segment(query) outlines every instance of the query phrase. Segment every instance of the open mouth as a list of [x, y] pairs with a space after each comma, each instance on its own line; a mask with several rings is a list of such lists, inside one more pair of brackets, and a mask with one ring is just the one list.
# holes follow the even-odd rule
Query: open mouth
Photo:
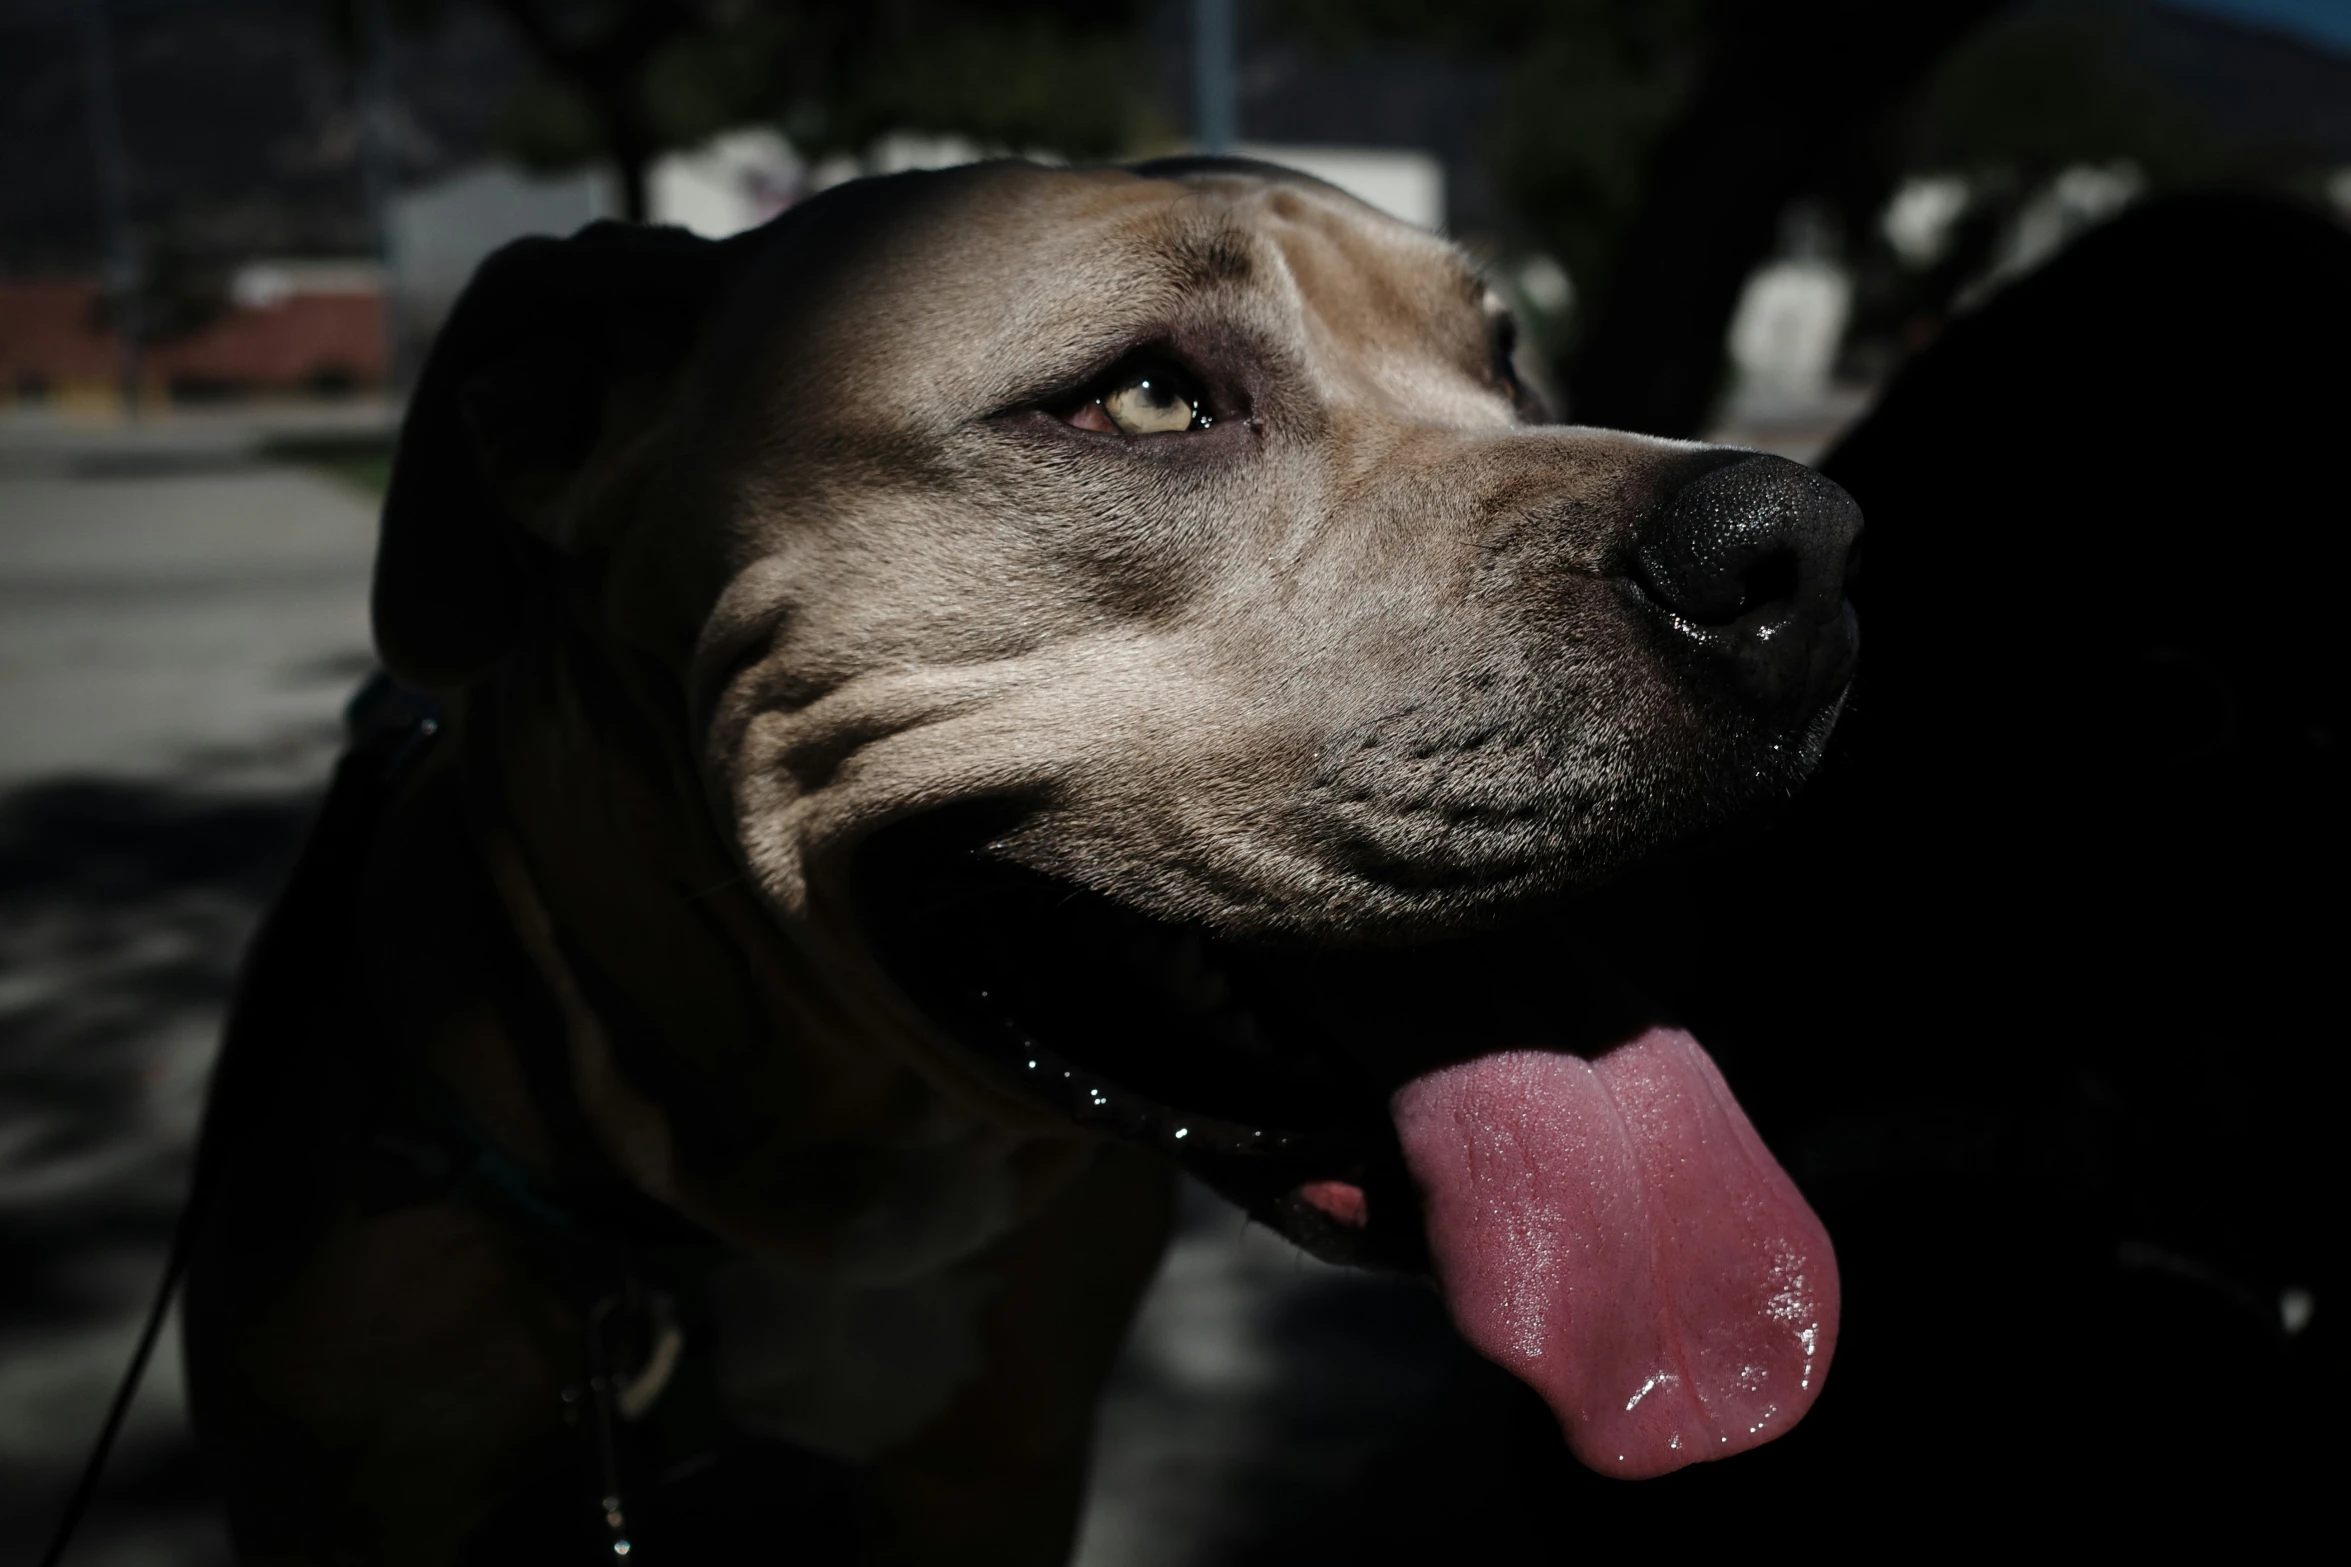
[[887, 972], [935, 1025], [1077, 1121], [1157, 1148], [1325, 1261], [1424, 1272], [1430, 1267], [1418, 1194], [1399, 1141], [1391, 1103], [1400, 1088], [1443, 1067], [1515, 1047], [1598, 1055], [1652, 1021], [1597, 926], [1622, 920], [1625, 904], [1544, 912], [1499, 929], [1410, 944], [1349, 947], [1245, 943], [1153, 918], [1113, 899], [987, 854], [1000, 814], [977, 807], [904, 824], [866, 847], [858, 872], [867, 928]]
[[1417, 1270], [1427, 1267], [1417, 1209], [1386, 1106], [1396, 1082], [1350, 1023], [1345, 973], [1364, 956], [1275, 950], [1221, 941], [1210, 932], [1156, 920], [1110, 898], [986, 855], [986, 812], [949, 813], [894, 829], [864, 849], [857, 876], [867, 930], [889, 976], [945, 1034], [994, 1063], [1078, 1122], [1156, 1147], [1325, 1259]]
[[1639, 1477], [1747, 1449], [1790, 1428], [1817, 1395], [1836, 1336], [1837, 1272], [1827, 1237], [1693, 1038], [1656, 1022], [1620, 976], [1644, 926], [1632, 904], [1557, 909], [1503, 929], [1391, 947], [1256, 946], [1156, 920], [1113, 899], [990, 857], [984, 818], [945, 812], [883, 833], [862, 853], [857, 876], [868, 931], [887, 971], [936, 1026], [1083, 1122], [1156, 1146], [1318, 1256], [1432, 1272], [1464, 1337], [1545, 1397], [1581, 1460], [1602, 1472]]

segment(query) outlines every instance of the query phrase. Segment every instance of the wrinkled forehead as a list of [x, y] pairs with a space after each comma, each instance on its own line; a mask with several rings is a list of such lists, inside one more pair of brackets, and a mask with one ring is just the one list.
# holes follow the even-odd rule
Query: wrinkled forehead
[[750, 348], [804, 386], [814, 381], [837, 406], [858, 403], [884, 378], [897, 407], [934, 396], [960, 407], [1012, 403], [1087, 372], [1157, 333], [1222, 329], [1260, 338], [1264, 348], [1304, 354], [1343, 378], [1374, 363], [1388, 372], [1416, 357], [1475, 363], [1489, 332], [1488, 290], [1455, 247], [1306, 177], [1258, 165], [1189, 163], [1163, 173], [992, 165], [845, 186], [797, 210], [780, 228], [716, 330], [721, 347]]

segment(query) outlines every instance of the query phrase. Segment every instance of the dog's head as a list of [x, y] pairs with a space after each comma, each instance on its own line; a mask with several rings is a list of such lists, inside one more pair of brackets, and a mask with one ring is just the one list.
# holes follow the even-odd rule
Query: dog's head
[[1827, 1242], [1688, 1037], [1651, 1027], [1604, 973], [1601, 889], [1788, 796], [1815, 763], [1841, 702], [1856, 642], [1843, 587], [1860, 520], [1841, 490], [1796, 465], [1754, 454], [1547, 424], [1513, 371], [1510, 318], [1457, 250], [1308, 179], [1253, 164], [1193, 160], [1120, 172], [996, 165], [845, 186], [734, 242], [611, 229], [504, 252], [461, 305], [419, 393], [391, 502], [376, 607], [385, 654], [412, 681], [457, 685], [525, 638], [567, 637], [649, 671], [651, 719], [698, 761], [713, 813], [780, 925], [863, 1029], [950, 1070], [984, 1069], [1105, 1128], [1154, 1143], [1325, 1254], [1433, 1262], [1467, 1334], [1546, 1393], [1589, 1462], [1648, 1473], [1776, 1435], [1811, 1400], [1835, 1325]]

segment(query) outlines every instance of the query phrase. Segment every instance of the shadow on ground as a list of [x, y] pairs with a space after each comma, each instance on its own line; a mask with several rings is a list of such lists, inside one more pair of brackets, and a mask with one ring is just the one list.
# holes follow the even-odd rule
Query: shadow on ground
[[[153, 1292], [185, 1184], [206, 1075], [240, 951], [291, 857], [316, 796], [310, 790], [225, 796], [179, 786], [71, 780], [41, 782], [0, 795], [0, 1248], [8, 1263], [0, 1273], [0, 1558], [33, 1560], [89, 1446]], [[121, 1441], [103, 1493], [72, 1558], [78, 1564], [225, 1561], [226, 1547], [184, 1427], [175, 1341], [165, 1341]]]

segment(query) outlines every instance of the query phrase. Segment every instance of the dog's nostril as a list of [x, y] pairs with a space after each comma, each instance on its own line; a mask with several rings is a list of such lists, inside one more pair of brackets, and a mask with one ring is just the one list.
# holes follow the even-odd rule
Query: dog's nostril
[[1795, 596], [1800, 582], [1800, 564], [1793, 551], [1776, 551], [1762, 556], [1746, 571], [1740, 582], [1741, 591], [1735, 614], [1742, 616], [1757, 609]]
[[1676, 636], [1729, 661], [1749, 693], [1770, 702], [1822, 698], [1850, 663], [1852, 632], [1844, 601], [1862, 533], [1859, 510], [1842, 489], [1818, 473], [1782, 458], [1754, 455], [1715, 464], [1673, 493], [1641, 528], [1634, 542], [1633, 571], [1643, 591], [1665, 611]]
[[1635, 565], [1643, 587], [1669, 611], [1700, 626], [1723, 626], [1774, 607], [1798, 608], [1800, 600], [1836, 601], [1843, 597], [1845, 570], [1860, 535], [1860, 517], [1849, 496], [1825, 477], [1790, 461], [1758, 454], [1713, 467], [1671, 495], [1635, 538]]

